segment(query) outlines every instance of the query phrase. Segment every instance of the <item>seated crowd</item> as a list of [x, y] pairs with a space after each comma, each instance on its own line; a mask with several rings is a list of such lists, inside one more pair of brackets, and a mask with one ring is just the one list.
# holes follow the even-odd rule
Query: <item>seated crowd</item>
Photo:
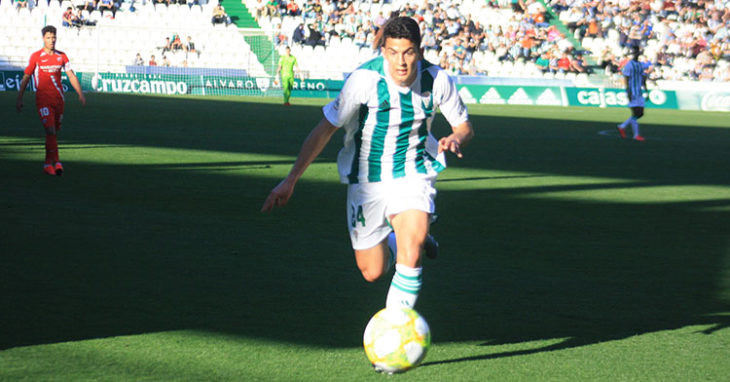
[[[721, 0], [548, 0], [544, 1], [579, 41], [601, 40], [602, 44], [585, 47], [591, 51], [578, 50], [556, 26], [548, 22], [549, 14], [541, 2], [534, 0], [489, 0], [475, 8], [479, 13], [511, 8], [508, 21], [502, 19], [490, 25], [482, 25], [477, 14], [461, 14], [458, 2], [425, 0], [419, 5], [407, 3], [391, 6], [392, 14], [356, 5], [370, 3], [364, 0], [254, 0], [247, 0], [251, 12], [258, 22], [261, 18], [298, 17], [302, 22], [291, 32], [281, 30], [281, 24], [273, 24], [278, 29], [275, 44], [326, 46], [333, 36], [350, 39], [359, 47], [371, 47], [377, 31], [393, 13], [413, 17], [419, 22], [423, 33], [423, 47], [441, 66], [455, 74], [474, 75], [490, 74], [480, 58], [487, 52], [501, 62], [530, 62], [545, 73], [587, 73], [591, 71], [585, 59], [589, 53], [607, 73], [619, 73], [627, 55], [623, 53], [635, 45], [644, 49], [643, 60], [651, 79], [715, 81], [730, 81], [730, 2]], [[136, 1], [164, 4], [203, 4], [208, 0], [83, 0], [75, 9], [69, 8], [64, 12], [62, 24], [67, 27], [79, 27], [95, 23], [85, 17], [83, 11], [109, 12], [113, 17], [124, 1], [129, 2], [132, 12]], [[232, 21], [220, 4], [213, 9], [211, 23], [228, 25]], [[14, 7], [33, 7], [35, 2], [56, 0], [13, 0]]]
[[[188, 67], [189, 61], [195, 58], [200, 57], [201, 51], [196, 48], [191, 36], [188, 36], [183, 44], [179, 33], [173, 33], [171, 37], [166, 37], [164, 43], [158, 47], [162, 61], [158, 63], [154, 54], [151, 55], [149, 61], [145, 62], [145, 60], [140, 53], [137, 53], [132, 65], [136, 66], [160, 66], [169, 67], [173, 66], [182, 67]], [[172, 60], [167, 54], [171, 52]]]
[[[423, 48], [436, 52], [441, 66], [455, 74], [474, 75], [487, 74], [486, 69], [476, 59], [475, 52], [494, 52], [500, 61], [518, 61], [538, 63], [541, 58], [551, 62], [543, 67], [545, 72], [585, 72], [589, 70], [582, 56], [556, 27], [546, 22], [546, 13], [542, 4], [535, 0], [520, 1], [509, 4], [514, 11], [510, 19], [497, 25], [482, 25], [472, 14], [462, 15], [455, 3], [444, 3], [428, 0], [419, 6], [405, 4], [392, 13], [416, 18], [423, 32]], [[375, 14], [369, 10], [364, 10], [345, 0], [308, 0], [300, 10], [294, 0], [256, 0], [257, 7], [251, 10], [256, 17], [300, 16], [303, 21], [289, 36], [285, 31], [278, 31], [277, 44], [327, 45], [331, 37], [350, 38], [357, 46], [370, 47], [378, 30], [392, 14], [385, 15], [379, 11]], [[480, 11], [485, 12], [497, 10], [501, 6], [495, 1], [485, 2]]]
[[[557, 14], [565, 11], [564, 22], [581, 40], [586, 37], [605, 40], [625, 50], [634, 46], [643, 48], [645, 55], [643, 59], [652, 79], [716, 81], [730, 81], [730, 74], [726, 65], [730, 58], [730, 2], [716, 0], [591, 0], [587, 1], [550, 0], [546, 1]], [[605, 46], [592, 53], [607, 71], [617, 72], [621, 65], [621, 57], [616, 57], [614, 46]]]

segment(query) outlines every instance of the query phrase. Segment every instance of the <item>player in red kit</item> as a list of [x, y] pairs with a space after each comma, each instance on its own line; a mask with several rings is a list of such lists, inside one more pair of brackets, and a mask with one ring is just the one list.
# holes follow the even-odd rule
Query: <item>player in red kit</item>
[[57, 138], [57, 134], [61, 127], [64, 108], [64, 97], [61, 76], [62, 70], [66, 73], [70, 83], [78, 95], [81, 104], [85, 105], [86, 101], [77, 77], [71, 68], [66, 54], [55, 49], [56, 39], [56, 28], [52, 26], [47, 26], [42, 29], [44, 48], [34, 53], [31, 56], [20, 85], [16, 106], [19, 113], [23, 107], [23, 96], [26, 88], [32, 76], [36, 90], [36, 106], [46, 133], [46, 140], [45, 144], [46, 156], [43, 172], [50, 175], [63, 175], [63, 166], [59, 160]]

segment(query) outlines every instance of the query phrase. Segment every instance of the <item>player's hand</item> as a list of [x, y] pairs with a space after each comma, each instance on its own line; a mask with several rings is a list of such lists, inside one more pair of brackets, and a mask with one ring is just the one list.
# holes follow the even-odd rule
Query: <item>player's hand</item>
[[21, 112], [24, 105], [23, 102], [22, 98], [18, 98], [16, 102], [16, 108], [18, 113], [20, 113]]
[[463, 156], [460, 149], [460, 141], [452, 133], [450, 136], [444, 137], [439, 140], [439, 153], [446, 151], [449, 151], [455, 154], [458, 158], [462, 158]]
[[79, 93], [79, 101], [81, 102], [82, 106], [85, 106], [86, 104], [86, 100], [84, 95], [82, 94], [84, 93]]
[[267, 213], [273, 210], [274, 207], [282, 207], [286, 205], [292, 194], [294, 189], [294, 184], [290, 183], [286, 178], [276, 186], [270, 193], [264, 203], [261, 209], [261, 213]]

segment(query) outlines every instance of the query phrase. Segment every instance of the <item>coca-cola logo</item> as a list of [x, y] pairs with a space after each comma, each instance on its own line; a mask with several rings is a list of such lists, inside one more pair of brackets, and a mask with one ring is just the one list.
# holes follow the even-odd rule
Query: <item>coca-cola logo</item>
[[702, 98], [701, 109], [704, 111], [730, 111], [730, 93], [724, 92], [713, 92], [707, 94]]

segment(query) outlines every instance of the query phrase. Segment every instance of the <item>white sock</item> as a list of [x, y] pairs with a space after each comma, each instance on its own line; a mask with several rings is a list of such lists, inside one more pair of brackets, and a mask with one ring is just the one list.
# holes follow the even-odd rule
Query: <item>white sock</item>
[[634, 135], [634, 137], [636, 137], [640, 135], [639, 128], [638, 120], [634, 119], [636, 118], [631, 118], [631, 123]]
[[621, 128], [626, 128], [628, 124], [630, 124], [632, 117], [630, 117], [618, 126]]
[[419, 295], [422, 283], [422, 267], [413, 268], [400, 264], [395, 264], [396, 271], [393, 277], [388, 293], [386, 301], [386, 308], [403, 307], [413, 308]]

